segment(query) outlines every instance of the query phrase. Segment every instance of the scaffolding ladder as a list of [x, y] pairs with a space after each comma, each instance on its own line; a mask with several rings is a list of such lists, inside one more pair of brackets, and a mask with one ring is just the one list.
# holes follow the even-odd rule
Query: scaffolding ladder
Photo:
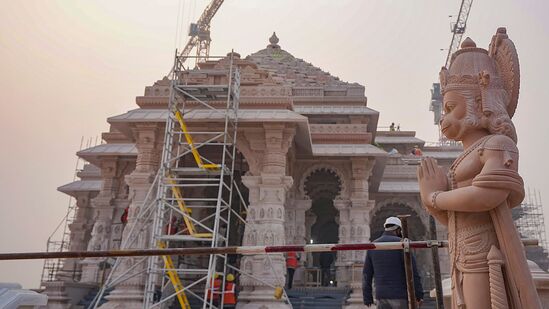
[[[236, 153], [237, 119], [240, 78], [239, 72], [234, 66], [232, 53], [227, 57], [218, 61], [225, 66], [218, 73], [224, 83], [212, 85], [194, 85], [189, 83], [189, 71], [184, 68], [180, 59], [176, 57], [173, 73], [163, 153], [159, 174], [157, 206], [151, 236], [150, 246], [186, 247], [198, 245], [216, 247], [228, 246], [230, 237], [234, 176], [234, 166]], [[227, 255], [214, 254], [203, 260], [177, 257], [176, 264], [170, 259], [154, 257], [149, 258], [144, 308], [154, 308], [180, 295], [191, 295], [202, 303], [202, 308], [215, 308], [211, 284], [216, 273], [224, 280], [227, 269]], [[190, 118], [199, 118], [202, 123], [210, 125], [189, 129], [185, 121], [186, 115]], [[169, 263], [174, 271], [166, 271]], [[178, 279], [184, 284], [177, 284]]]
[[[46, 247], [46, 252], [64, 252], [70, 250], [71, 237], [70, 236], [70, 225], [74, 222], [76, 214], [76, 199], [69, 195], [67, 211], [64, 216], [50, 235], [47, 240]], [[40, 285], [43, 288], [45, 282], [56, 281], [60, 279], [59, 276], [65, 265], [65, 259], [59, 258], [57, 259], [45, 259], [42, 270]], [[78, 177], [78, 173], [83, 170], [85, 163], [80, 157], [77, 157], [74, 169], [73, 181], [76, 181]], [[77, 281], [79, 275], [80, 275], [76, 269], [73, 269], [71, 274], [66, 273], [62, 275], [72, 278], [73, 281]], [[88, 148], [95, 145], [92, 143], [92, 138], [88, 138], [86, 141], [86, 147]], [[82, 150], [84, 145], [84, 136], [81, 137], [79, 150]], [[97, 137], [94, 144], [97, 145]]]
[[[235, 221], [245, 222], [233, 205], [233, 199], [242, 199], [242, 195], [235, 186], [234, 172], [235, 166], [240, 80], [240, 73], [234, 62], [233, 53], [225, 57], [218, 57], [218, 67], [215, 71], [216, 83], [212, 85], [193, 84], [190, 76], [201, 71], [186, 69], [183, 65], [184, 58], [176, 53], [175, 62], [171, 75], [171, 85], [167, 119], [160, 167], [156, 177], [133, 223], [126, 227], [130, 230], [122, 241], [121, 248], [132, 248], [145, 234], [149, 239], [147, 248], [211, 246], [220, 247], [238, 244], [239, 239], [233, 238]], [[223, 300], [225, 278], [229, 268], [226, 254], [213, 254], [205, 257], [184, 257], [172, 256], [152, 257], [136, 260], [131, 270], [116, 271], [125, 258], [117, 259], [110, 274], [94, 300], [92, 308], [98, 307], [107, 290], [130, 278], [137, 276], [137, 264], [141, 264], [145, 277], [144, 308], [167, 308], [176, 298], [182, 308], [190, 308], [189, 301], [192, 297], [195, 304], [200, 303], [202, 308], [223, 308], [215, 303], [213, 295], [219, 295], [219, 305]], [[211, 290], [215, 275], [221, 279], [221, 289], [214, 294]], [[186, 123], [188, 119], [199, 119], [200, 125]]]

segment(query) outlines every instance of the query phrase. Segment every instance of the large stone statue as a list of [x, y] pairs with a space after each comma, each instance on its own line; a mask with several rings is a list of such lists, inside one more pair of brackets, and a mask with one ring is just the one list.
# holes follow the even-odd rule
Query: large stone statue
[[440, 79], [443, 95], [444, 116], [441, 120], [441, 128], [444, 135], [450, 139], [462, 142], [465, 150], [452, 165], [447, 176], [434, 159], [426, 158], [418, 169], [421, 198], [428, 211], [441, 223], [448, 226], [449, 247], [452, 269], [452, 308], [481, 309], [495, 308], [532, 309], [541, 306], [526, 260], [523, 247], [511, 216], [511, 208], [518, 206], [524, 197], [523, 181], [518, 172], [518, 150], [516, 146], [517, 136], [511, 119], [517, 106], [519, 87], [519, 69], [518, 58], [514, 45], [507, 35], [505, 28], [500, 28], [493, 37], [489, 50], [478, 48], [469, 37], [465, 40], [458, 51], [454, 54], [449, 68], [442, 68]]

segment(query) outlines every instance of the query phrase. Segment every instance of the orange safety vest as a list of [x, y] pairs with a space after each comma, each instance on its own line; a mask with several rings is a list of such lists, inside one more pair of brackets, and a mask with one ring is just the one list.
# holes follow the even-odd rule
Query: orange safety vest
[[226, 305], [236, 305], [235, 285], [234, 282], [227, 282], [225, 288], [224, 296], [223, 300], [223, 304]]
[[120, 219], [122, 224], [127, 224], [128, 220], [129, 207], [126, 207], [124, 210], [123, 214], [122, 214]]
[[219, 296], [221, 284], [221, 279], [215, 279], [208, 290], [207, 295], [207, 300], [208, 300], [212, 299], [212, 293], [213, 295], [213, 300], [219, 300]]
[[286, 262], [287, 268], [294, 268], [294, 269], [298, 267], [298, 261], [296, 252], [288, 252]]

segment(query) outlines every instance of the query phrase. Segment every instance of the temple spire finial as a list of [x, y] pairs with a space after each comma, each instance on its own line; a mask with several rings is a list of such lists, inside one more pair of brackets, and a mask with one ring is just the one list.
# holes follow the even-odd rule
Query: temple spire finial
[[269, 43], [268, 47], [273, 48], [280, 48], [279, 44], [278, 46], [279, 39], [276, 35], [276, 32], [273, 32], [272, 36], [269, 39], [270, 45]]
[[469, 37], [468, 37], [462, 42], [461, 47], [462, 48], [474, 48], [476, 47], [476, 43]]

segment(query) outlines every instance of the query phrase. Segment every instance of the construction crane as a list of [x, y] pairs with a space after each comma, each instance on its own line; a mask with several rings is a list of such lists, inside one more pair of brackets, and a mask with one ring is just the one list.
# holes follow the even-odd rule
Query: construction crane
[[[456, 22], [451, 24], [452, 37], [445, 62], [445, 67], [449, 68], [452, 54], [458, 50], [464, 33], [465, 33], [467, 22], [473, 1], [474, 0], [462, 0], [459, 12]], [[439, 125], [442, 113], [442, 95], [439, 83], [434, 83], [431, 92], [431, 100], [429, 110], [434, 113], [434, 124]], [[444, 138], [439, 129], [439, 141], [443, 141]]]
[[464, 33], [466, 29], [466, 25], [472, 4], [473, 0], [463, 0], [461, 4], [459, 13], [456, 22], [451, 25], [451, 32], [453, 33], [451, 42], [449, 47], [448, 52], [445, 63], [445, 67], [449, 67], [452, 54], [458, 50]]
[[215, 15], [225, 0], [212, 0], [205, 9], [196, 23], [191, 23], [189, 29], [189, 35], [190, 37], [186, 45], [179, 55], [181, 60], [184, 61], [188, 58], [194, 48], [196, 47], [196, 63], [205, 61], [209, 56], [209, 52], [211, 40], [210, 33], [210, 24], [212, 19]]

